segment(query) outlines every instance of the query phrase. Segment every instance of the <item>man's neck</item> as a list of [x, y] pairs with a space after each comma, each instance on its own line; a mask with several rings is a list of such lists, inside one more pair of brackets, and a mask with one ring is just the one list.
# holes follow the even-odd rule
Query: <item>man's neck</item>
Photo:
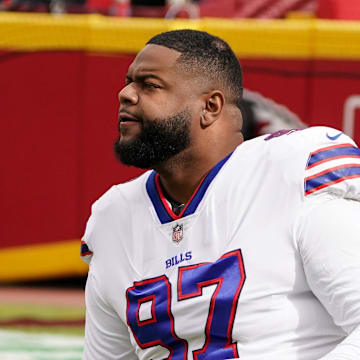
[[167, 195], [173, 200], [177, 202], [182, 204], [186, 204], [194, 192], [196, 188], [203, 178], [211, 168], [209, 169], [196, 169], [193, 167], [191, 172], [187, 171], [188, 170], [174, 169], [171, 173], [160, 171], [158, 171], [162, 185]]
[[171, 206], [173, 212], [177, 215], [179, 215], [184, 208], [186, 204], [185, 203], [181, 203], [175, 200], [168, 194], [162, 183], [160, 179], [159, 183], [162, 190], [164, 196]]
[[198, 156], [189, 156], [189, 154], [180, 154], [175, 156], [171, 159], [157, 167], [155, 169], [159, 174], [162, 185], [169, 197], [179, 203], [183, 204], [187, 203], [202, 180], [215, 165], [233, 151], [242, 141], [237, 142], [239, 143], [227, 147], [222, 150], [218, 149], [215, 152], [214, 149], [209, 149], [202, 157], [200, 152], [195, 152]]

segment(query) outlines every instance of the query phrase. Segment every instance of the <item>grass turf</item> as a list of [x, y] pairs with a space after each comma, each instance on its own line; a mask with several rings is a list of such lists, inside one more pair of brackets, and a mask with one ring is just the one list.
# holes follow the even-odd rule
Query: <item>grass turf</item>
[[[17, 304], [0, 304], [0, 329], [11, 329], [25, 331], [31, 333], [37, 332], [42, 333], [52, 333], [61, 334], [80, 335], [84, 335], [84, 328], [83, 321], [85, 317], [85, 309], [82, 307], [68, 306]], [[55, 326], [52, 322], [56, 322]]]
[[71, 319], [83, 319], [85, 315], [85, 309], [82, 307], [67, 306], [49, 305], [20, 304], [8, 304], [0, 304], [0, 321], [12, 319], [23, 318], [31, 318], [48, 320]]

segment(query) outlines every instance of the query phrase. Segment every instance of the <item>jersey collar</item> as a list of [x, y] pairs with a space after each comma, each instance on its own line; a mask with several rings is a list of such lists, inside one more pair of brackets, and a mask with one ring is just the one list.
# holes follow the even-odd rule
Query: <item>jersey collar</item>
[[154, 171], [151, 172], [146, 183], [146, 189], [159, 219], [162, 224], [168, 223], [194, 213], [204, 196], [207, 189], [217, 174], [230, 157], [233, 154], [231, 153], [215, 165], [210, 171], [202, 180], [194, 192], [184, 208], [178, 216], [173, 212], [164, 195], [159, 182], [159, 174]]

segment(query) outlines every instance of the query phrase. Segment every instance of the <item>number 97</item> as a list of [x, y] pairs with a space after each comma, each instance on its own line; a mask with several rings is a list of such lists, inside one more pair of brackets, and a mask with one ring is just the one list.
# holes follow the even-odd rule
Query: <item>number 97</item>
[[[178, 301], [185, 301], [190, 298], [200, 297], [204, 287], [215, 285], [215, 290], [212, 295], [209, 304], [208, 315], [205, 326], [205, 342], [202, 348], [192, 351], [192, 360], [208, 360], [231, 359], [239, 357], [236, 343], [232, 339], [232, 329], [240, 293], [245, 281], [245, 272], [240, 249], [225, 254], [214, 263], [202, 263], [178, 268], [178, 278], [177, 287]], [[171, 285], [166, 275], [138, 282], [134, 282], [134, 286], [127, 289], [127, 322], [139, 347], [144, 349], [160, 345], [169, 351], [168, 360], [188, 360], [188, 341], [177, 336], [174, 329], [174, 318], [171, 311]], [[148, 303], [150, 316], [141, 321], [140, 311], [141, 305]]]

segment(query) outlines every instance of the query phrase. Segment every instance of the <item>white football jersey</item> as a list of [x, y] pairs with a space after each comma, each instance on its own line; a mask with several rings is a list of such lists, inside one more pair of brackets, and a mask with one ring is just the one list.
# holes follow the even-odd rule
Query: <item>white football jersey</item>
[[244, 142], [231, 154], [217, 164], [205, 177], [179, 216], [173, 213], [162, 192], [157, 172], [150, 171], [130, 182], [113, 187], [94, 204], [82, 243], [83, 256], [90, 264], [86, 290], [86, 322], [84, 360], [134, 359], [149, 360], [220, 360], [224, 359], [271, 360], [360, 359], [360, 225], [360, 158], [360, 151], [352, 140], [337, 130], [325, 127], [315, 127], [302, 130], [281, 132]]

